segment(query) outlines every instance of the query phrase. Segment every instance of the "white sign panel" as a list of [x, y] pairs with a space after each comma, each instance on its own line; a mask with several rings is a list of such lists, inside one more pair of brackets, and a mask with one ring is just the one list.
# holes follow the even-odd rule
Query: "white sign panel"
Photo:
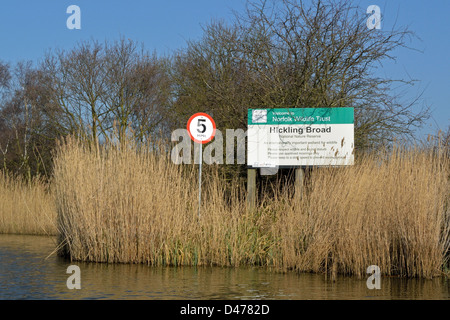
[[297, 108], [295, 109], [249, 109], [248, 118], [248, 165], [255, 168], [274, 167], [319, 166], [339, 166], [354, 165], [354, 108]]

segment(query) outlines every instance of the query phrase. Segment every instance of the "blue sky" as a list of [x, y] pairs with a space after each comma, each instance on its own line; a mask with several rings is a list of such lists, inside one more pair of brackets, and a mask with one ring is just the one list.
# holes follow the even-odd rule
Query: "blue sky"
[[[202, 33], [202, 26], [214, 19], [231, 20], [233, 16], [231, 10], [242, 11], [245, 6], [245, 0], [131, 0], [127, 1], [105, 0], [18, 0], [14, 1], [2, 1], [0, 8], [0, 60], [13, 64], [20, 60], [29, 60], [38, 61], [49, 48], [71, 48], [80, 40], [96, 39], [101, 41], [117, 39], [122, 36], [144, 43], [146, 49], [164, 55], [184, 46], [189, 39], [198, 39]], [[436, 133], [439, 128], [446, 130], [450, 123], [450, 23], [450, 0], [426, 0], [353, 0], [363, 9], [371, 5], [378, 5], [381, 9], [383, 18], [382, 31], [391, 29], [395, 22], [398, 27], [407, 25], [421, 40], [415, 40], [410, 44], [421, 52], [402, 49], [396, 51], [397, 61], [386, 63], [380, 71], [382, 75], [399, 79], [417, 78], [420, 82], [409, 91], [406, 98], [412, 98], [425, 90], [421, 101], [431, 106], [432, 117], [425, 127], [418, 132], [418, 138], [422, 138], [429, 133]], [[81, 10], [81, 30], [68, 30], [65, 22], [69, 16], [66, 12], [68, 5], [78, 5]]]

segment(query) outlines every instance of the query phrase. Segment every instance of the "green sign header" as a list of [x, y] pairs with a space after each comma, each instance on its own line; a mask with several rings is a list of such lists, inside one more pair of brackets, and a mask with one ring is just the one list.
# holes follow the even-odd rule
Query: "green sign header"
[[341, 108], [283, 108], [261, 109], [248, 109], [248, 125], [295, 125], [334, 124], [354, 124], [354, 108], [343, 107]]

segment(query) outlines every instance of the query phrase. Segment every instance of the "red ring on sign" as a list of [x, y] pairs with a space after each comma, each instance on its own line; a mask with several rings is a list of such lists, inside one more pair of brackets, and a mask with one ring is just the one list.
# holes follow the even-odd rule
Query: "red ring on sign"
[[[190, 137], [194, 142], [204, 144], [209, 142], [214, 138], [216, 130], [216, 125], [212, 117], [205, 113], [196, 113], [189, 118], [187, 125], [187, 130]], [[194, 118], [198, 117], [199, 116], [204, 116], [208, 118], [211, 122], [213, 126], [213, 131], [211, 137], [206, 140], [198, 140], [195, 138], [193, 136], [190, 131], [190, 124]]]

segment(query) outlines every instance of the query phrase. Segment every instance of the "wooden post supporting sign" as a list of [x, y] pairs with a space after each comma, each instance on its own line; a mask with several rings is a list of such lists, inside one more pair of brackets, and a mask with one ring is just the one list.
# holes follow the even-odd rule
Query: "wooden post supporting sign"
[[252, 209], [256, 208], [256, 177], [257, 169], [247, 169], [247, 206], [249, 210]]

